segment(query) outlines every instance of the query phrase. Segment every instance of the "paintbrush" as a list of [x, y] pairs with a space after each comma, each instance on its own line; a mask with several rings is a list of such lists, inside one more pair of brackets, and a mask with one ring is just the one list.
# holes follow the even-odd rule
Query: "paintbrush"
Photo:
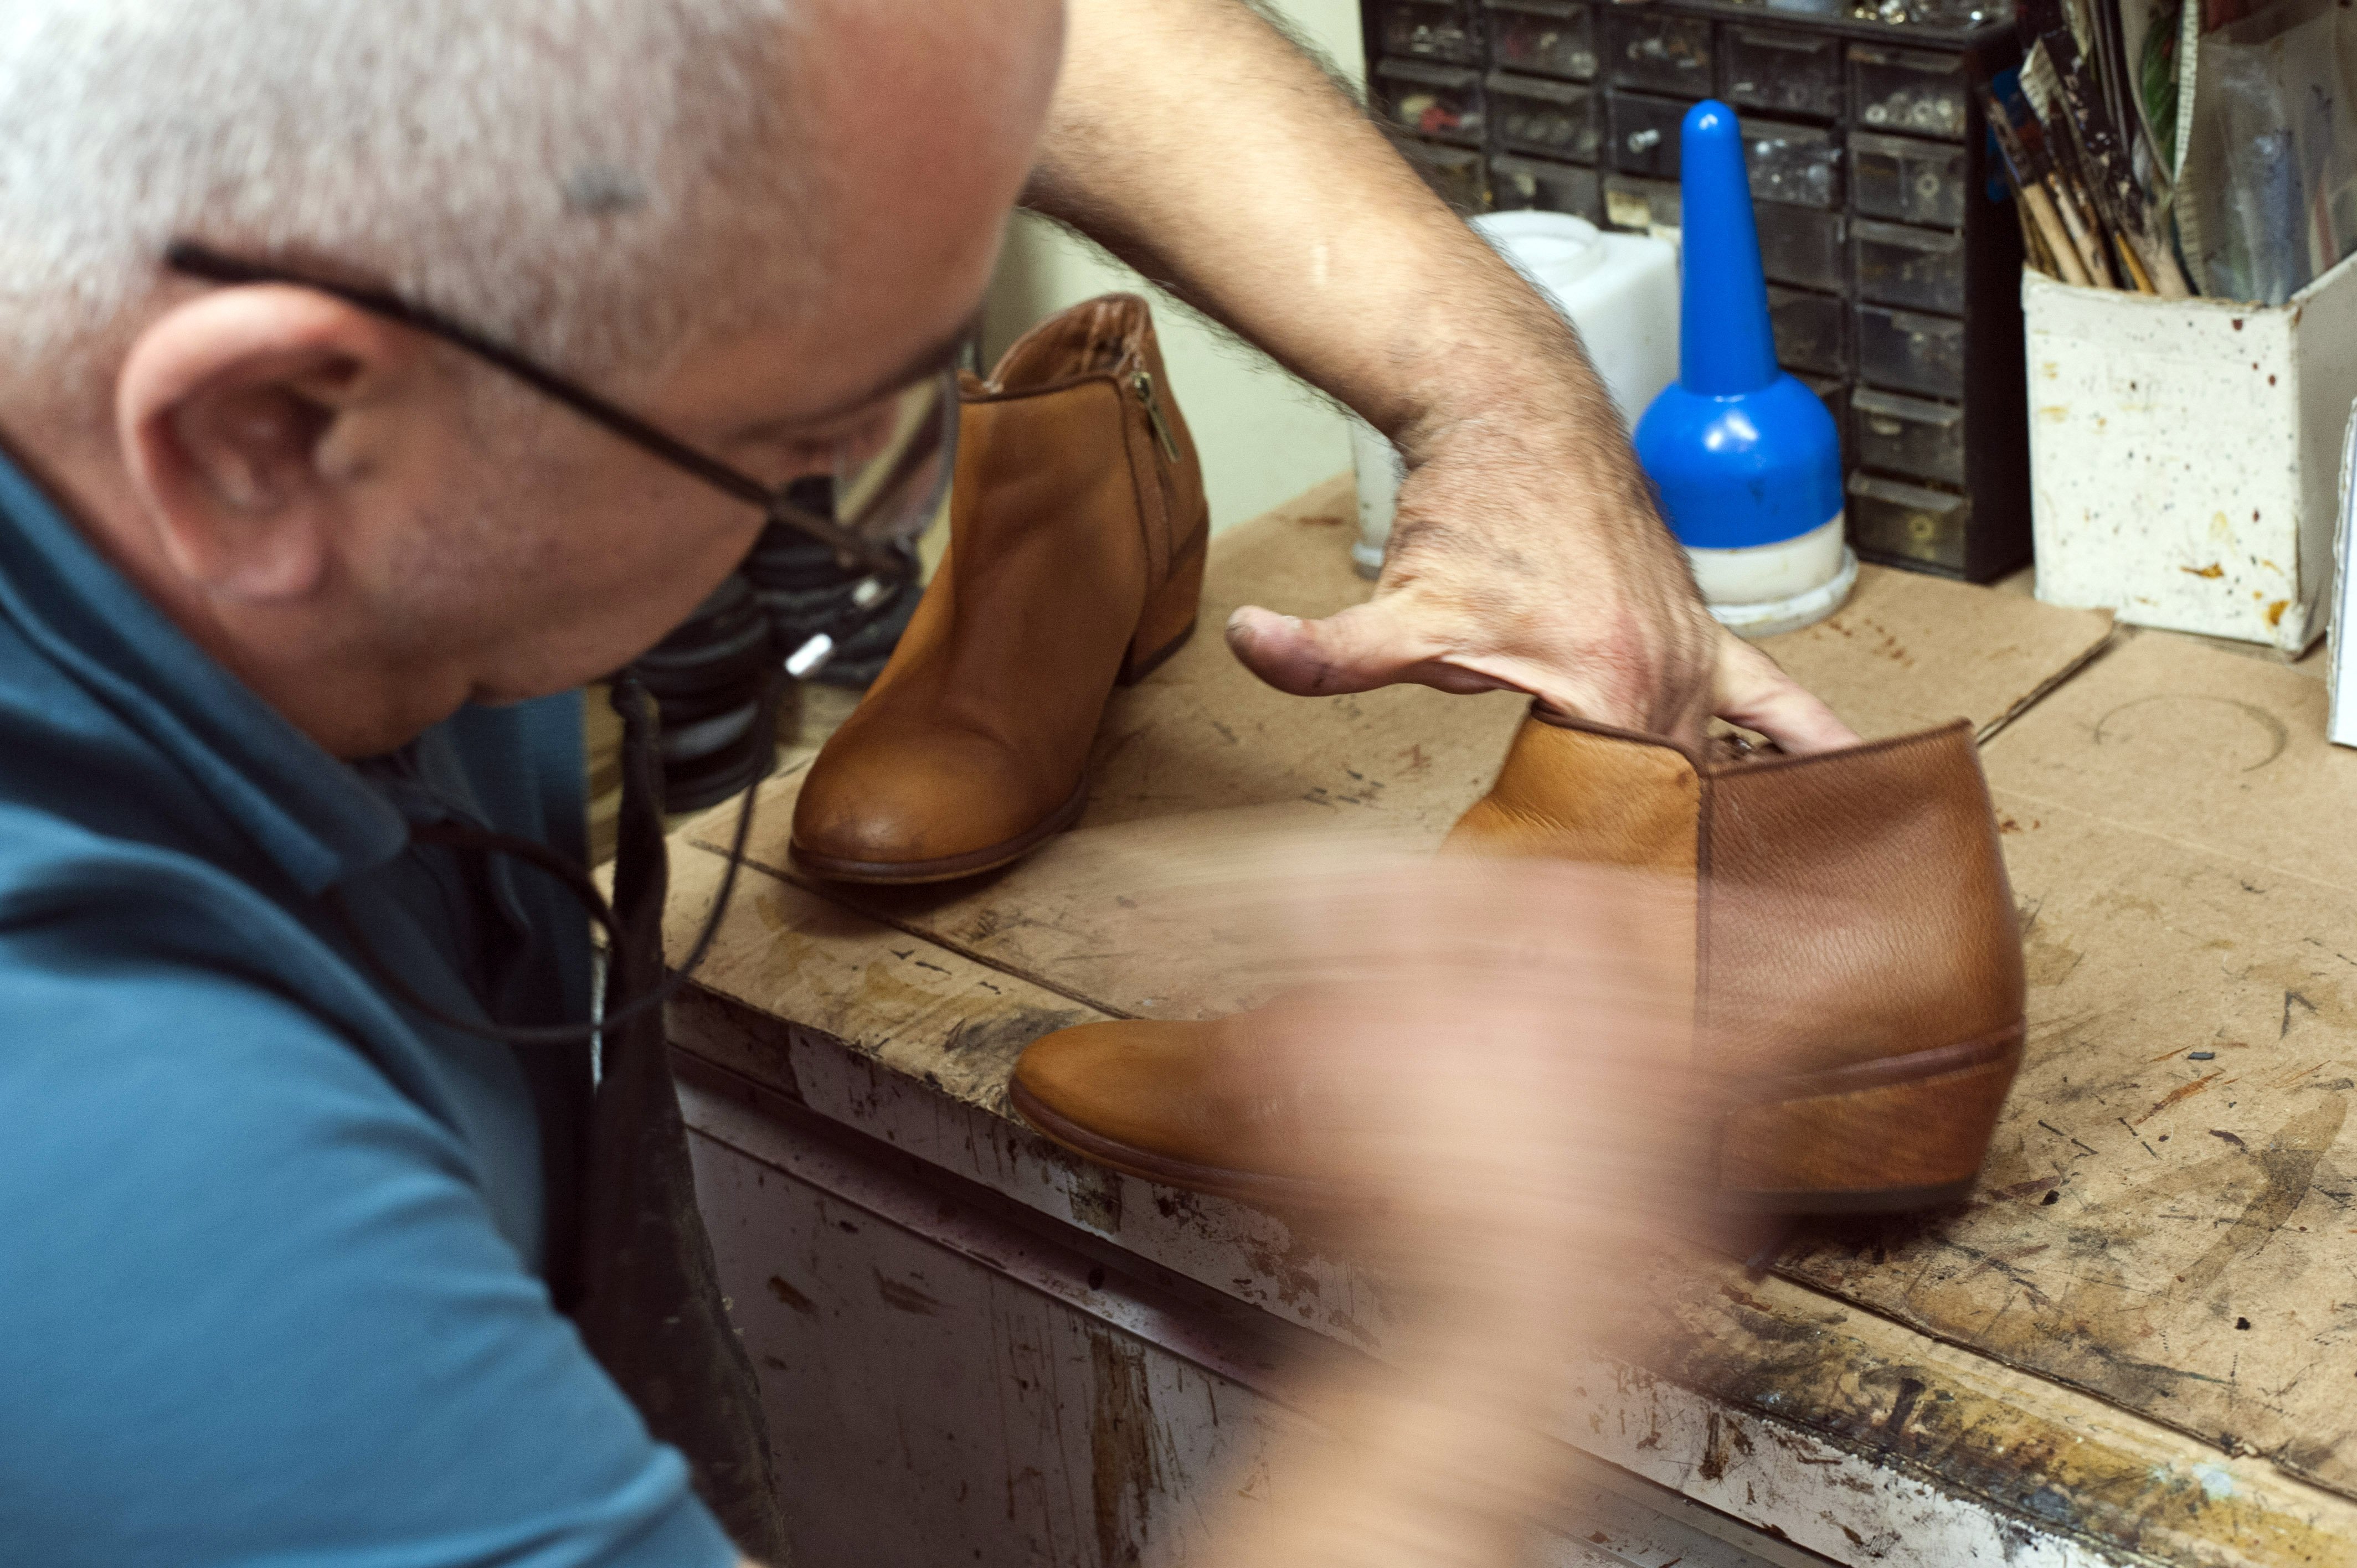
[[2070, 285], [2091, 287], [2093, 282], [2077, 247], [2057, 207], [2047, 173], [2037, 166], [2017, 134], [2006, 106], [1986, 84], [1979, 89], [1987, 123], [1998, 145], [2000, 156], [2023, 213], [2026, 237], [2035, 238], [2034, 250], [2042, 253], [2043, 270]]

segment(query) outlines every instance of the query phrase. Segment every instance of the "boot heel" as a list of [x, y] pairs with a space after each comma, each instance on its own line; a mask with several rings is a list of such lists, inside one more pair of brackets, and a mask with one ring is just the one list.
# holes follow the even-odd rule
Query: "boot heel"
[[1146, 677], [1184, 646], [1195, 630], [1207, 553], [1208, 529], [1198, 534], [1197, 542], [1175, 563], [1169, 577], [1147, 599], [1116, 680], [1123, 686], [1132, 685]]
[[1815, 1075], [1808, 1092], [1738, 1108], [1728, 1114], [1721, 1131], [1719, 1186], [1723, 1206], [1742, 1211], [1801, 1214], [1871, 1214], [1901, 1212], [1958, 1201], [1968, 1195], [1978, 1175], [2004, 1101], [2022, 1056], [2018, 1028], [1999, 1040], [1868, 1064], [1867, 1068]]

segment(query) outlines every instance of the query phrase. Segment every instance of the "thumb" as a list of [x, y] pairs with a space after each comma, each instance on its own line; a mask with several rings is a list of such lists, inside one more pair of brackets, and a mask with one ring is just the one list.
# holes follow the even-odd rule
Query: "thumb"
[[1714, 686], [1716, 715], [1766, 736], [1784, 751], [1797, 754], [1834, 749], [1859, 744], [1861, 738], [1824, 703], [1788, 675], [1768, 654], [1722, 628]]
[[1362, 692], [1407, 680], [1460, 693], [1493, 689], [1498, 682], [1441, 662], [1442, 650], [1424, 645], [1389, 599], [1377, 599], [1345, 609], [1321, 620], [1308, 620], [1248, 605], [1234, 611], [1226, 627], [1226, 641], [1237, 659], [1267, 684], [1295, 695], [1326, 695]]

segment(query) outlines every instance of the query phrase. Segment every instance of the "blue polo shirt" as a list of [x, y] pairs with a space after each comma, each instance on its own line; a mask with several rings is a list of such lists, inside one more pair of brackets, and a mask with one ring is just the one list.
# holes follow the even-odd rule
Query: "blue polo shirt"
[[320, 899], [334, 888], [379, 958], [446, 1013], [515, 1024], [577, 1021], [587, 1015], [587, 926], [573, 898], [535, 871], [405, 843], [411, 822], [466, 821], [581, 852], [581, 742], [576, 700], [465, 711], [393, 756], [354, 767], [323, 753], [185, 638], [97, 553], [18, 468], [0, 462], [0, 1563], [105, 1568], [727, 1565], [736, 1556], [685, 1479], [554, 1307], [541, 1274], [567, 1221], [587, 1049], [512, 1047], [429, 1026], [379, 993]]

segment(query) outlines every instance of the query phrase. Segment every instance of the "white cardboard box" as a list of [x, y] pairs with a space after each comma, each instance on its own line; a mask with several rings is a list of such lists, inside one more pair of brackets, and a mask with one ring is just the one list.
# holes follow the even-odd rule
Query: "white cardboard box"
[[2327, 669], [2330, 693], [2328, 739], [2340, 746], [2357, 746], [2357, 671], [2343, 668], [2357, 653], [2352, 647], [2349, 628], [2357, 622], [2357, 582], [2352, 582], [2352, 561], [2357, 558], [2357, 407], [2351, 409], [2341, 457], [2335, 551], [2337, 585]]
[[2038, 597], [2055, 604], [2110, 607], [2124, 621], [2269, 644], [2293, 655], [2311, 645], [2330, 620], [2341, 443], [2357, 386], [2357, 257], [2350, 257], [2279, 308], [2207, 299], [2179, 301], [2069, 285], [2026, 269], [2023, 285]]

